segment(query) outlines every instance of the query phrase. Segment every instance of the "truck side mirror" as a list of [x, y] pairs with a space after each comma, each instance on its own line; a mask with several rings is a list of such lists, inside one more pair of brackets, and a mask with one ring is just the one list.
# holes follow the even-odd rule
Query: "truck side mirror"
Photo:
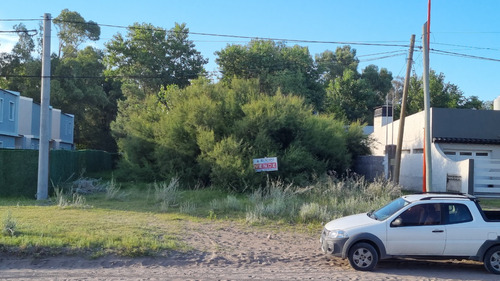
[[398, 227], [403, 225], [403, 222], [401, 217], [396, 218], [394, 221], [391, 222], [390, 226], [393, 227]]

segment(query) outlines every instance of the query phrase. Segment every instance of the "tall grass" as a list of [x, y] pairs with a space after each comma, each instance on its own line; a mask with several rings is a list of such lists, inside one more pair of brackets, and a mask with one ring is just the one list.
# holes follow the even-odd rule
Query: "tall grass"
[[250, 195], [249, 199], [252, 204], [247, 210], [246, 217], [247, 222], [252, 223], [260, 223], [270, 220], [279, 219], [292, 222], [325, 222], [340, 217], [352, 214], [364, 212], [378, 208], [401, 195], [401, 191], [400, 187], [395, 185], [391, 182], [380, 180], [371, 183], [366, 181], [362, 178], [347, 178], [340, 180], [329, 178], [324, 178], [313, 185], [303, 188], [286, 185], [279, 181], [270, 183], [264, 191], [258, 190]]
[[103, 254], [138, 255], [149, 255], [163, 251], [184, 249], [180, 236], [185, 234], [185, 223], [190, 220], [206, 220], [212, 222], [223, 220], [238, 220], [252, 224], [274, 225], [276, 223], [308, 224], [316, 229], [320, 222], [325, 222], [338, 217], [367, 211], [380, 207], [401, 194], [399, 187], [384, 181], [370, 183], [358, 178], [348, 178], [341, 180], [326, 177], [307, 187], [300, 187], [280, 181], [269, 182], [266, 186], [248, 194], [238, 194], [230, 193], [214, 188], [208, 188], [197, 190], [180, 190], [178, 178], [174, 178], [169, 182], [154, 183], [150, 185], [138, 184], [134, 187], [126, 183], [128, 196], [120, 197], [120, 184], [112, 181], [101, 191], [84, 195], [56, 188], [52, 206], [34, 201], [24, 201], [0, 199], [0, 213], [6, 213], [15, 206], [15, 218], [6, 216], [3, 223], [3, 235], [0, 235], [0, 244], [3, 248], [13, 252], [28, 253], [42, 249], [51, 249], [48, 253], [70, 252], [89, 253], [94, 256]]
[[17, 224], [16, 220], [12, 217], [12, 213], [9, 209], [3, 220], [2, 231], [3, 235], [13, 236], [16, 234], [17, 228]]
[[177, 206], [180, 197], [179, 182], [179, 178], [172, 178], [168, 184], [165, 182], [155, 183], [153, 184], [155, 191], [155, 198], [156, 202], [160, 204], [160, 210], [164, 212], [168, 211], [169, 208]]
[[56, 188], [58, 187], [54, 188], [54, 200], [59, 207], [64, 208], [86, 208], [90, 207], [90, 206], [86, 204], [86, 199], [83, 195], [76, 193], [66, 192], [61, 188]]

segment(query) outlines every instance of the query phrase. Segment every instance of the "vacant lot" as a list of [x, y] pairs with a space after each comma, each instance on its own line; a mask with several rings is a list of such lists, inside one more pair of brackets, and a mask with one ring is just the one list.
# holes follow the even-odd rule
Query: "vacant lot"
[[393, 187], [379, 184], [366, 185], [361, 182], [330, 182], [307, 189], [292, 189], [287, 186], [274, 185], [267, 192], [259, 191], [249, 194], [230, 194], [215, 190], [181, 191], [172, 183], [122, 189], [115, 183], [110, 183], [96, 193], [81, 195], [76, 193], [60, 194], [45, 203], [31, 200], [0, 199], [0, 214], [3, 218], [0, 240], [0, 279], [65, 280], [243, 280], [247, 279], [300, 280], [498, 280], [497, 276], [487, 273], [482, 264], [477, 262], [448, 260], [439, 262], [407, 260], [382, 261], [374, 272], [357, 272], [350, 267], [347, 261], [323, 255], [319, 248], [319, 234], [325, 217], [331, 218], [364, 211], [378, 207], [395, 196]]
[[198, 280], [240, 280], [257, 279], [280, 280], [428, 280], [498, 280], [498, 276], [487, 273], [481, 263], [467, 261], [461, 262], [449, 260], [441, 261], [394, 260], [381, 262], [374, 272], [365, 273], [352, 270], [347, 261], [324, 256], [319, 249], [318, 233], [306, 232], [300, 230], [253, 227], [241, 223], [219, 221], [203, 222], [180, 221], [178, 227], [182, 228], [182, 240], [194, 248], [188, 252], [170, 252], [154, 257], [144, 257], [130, 258], [114, 256], [106, 256], [94, 259], [77, 256], [64, 256], [33, 258], [22, 258], [3, 254], [0, 258], [0, 279], [65, 280]]

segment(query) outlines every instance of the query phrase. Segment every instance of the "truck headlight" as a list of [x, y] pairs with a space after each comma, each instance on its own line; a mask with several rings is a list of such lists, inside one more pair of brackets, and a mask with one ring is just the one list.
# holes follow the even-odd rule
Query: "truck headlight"
[[347, 238], [349, 237], [347, 233], [345, 231], [341, 230], [333, 230], [329, 232], [328, 237], [333, 239], [336, 238]]

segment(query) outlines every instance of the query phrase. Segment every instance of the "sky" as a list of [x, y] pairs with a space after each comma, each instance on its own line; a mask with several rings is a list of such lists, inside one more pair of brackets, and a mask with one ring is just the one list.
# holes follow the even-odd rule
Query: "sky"
[[[405, 75], [409, 44], [412, 33], [416, 36], [412, 73], [422, 76], [423, 70], [422, 51], [422, 28], [428, 17], [428, 0], [224, 0], [174, 0], [152, 1], [68, 0], [20, 0], [16, 1], [3, 1], [0, 10], [0, 31], [12, 31], [12, 26], [22, 22], [30, 29], [37, 29], [38, 21], [21, 21], [25, 19], [42, 19], [45, 12], [56, 18], [64, 8], [80, 13], [83, 18], [105, 25], [128, 26], [134, 23], [150, 23], [158, 27], [169, 29], [177, 23], [185, 23], [191, 32], [199, 33], [285, 40], [288, 45], [306, 46], [313, 57], [327, 50], [334, 50], [345, 42], [354, 48], [360, 61], [360, 73], [369, 63], [388, 70], [396, 77]], [[430, 39], [430, 67], [438, 73], [443, 73], [447, 82], [457, 85], [466, 97], [477, 96], [484, 101], [492, 101], [500, 95], [499, 73], [500, 61], [500, 0], [431, 0]], [[218, 71], [215, 53], [230, 44], [247, 44], [251, 39], [233, 37], [192, 34], [188, 37], [195, 43], [197, 49], [210, 62], [204, 67], [209, 71]], [[126, 29], [106, 26], [101, 26], [101, 39], [91, 44], [104, 50], [104, 43], [110, 40], [117, 33], [126, 34]], [[9, 52], [17, 40], [16, 34], [0, 32], [0, 52]], [[56, 29], [52, 25], [52, 53], [57, 51]]]

